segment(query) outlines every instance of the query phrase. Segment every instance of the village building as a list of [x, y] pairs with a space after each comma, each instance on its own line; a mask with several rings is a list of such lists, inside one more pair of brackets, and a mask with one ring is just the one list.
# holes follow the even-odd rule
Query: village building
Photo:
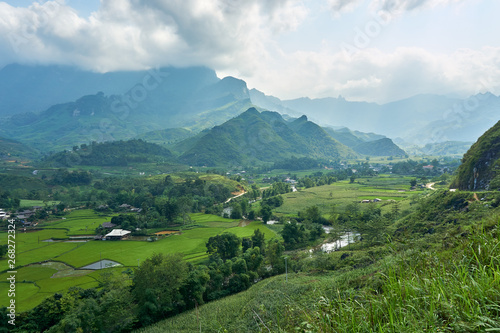
[[105, 240], [118, 240], [127, 239], [131, 231], [120, 229], [113, 229], [112, 231], [104, 236]]
[[106, 229], [111, 229], [115, 227], [116, 225], [116, 224], [109, 222], [105, 222], [101, 224], [102, 227]]

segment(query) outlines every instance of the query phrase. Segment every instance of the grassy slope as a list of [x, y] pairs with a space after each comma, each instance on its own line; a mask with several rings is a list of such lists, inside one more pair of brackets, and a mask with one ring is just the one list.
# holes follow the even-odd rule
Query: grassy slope
[[[244, 292], [202, 306], [139, 331], [143, 333], [170, 332], [211, 332], [293, 332], [466, 332], [497, 331], [500, 326], [500, 281], [500, 232], [497, 221], [500, 215], [498, 209], [491, 212], [491, 216], [481, 220], [472, 220], [460, 226], [459, 230], [468, 230], [467, 239], [459, 233], [454, 235], [452, 231], [458, 227], [445, 223], [446, 232], [431, 234], [413, 234], [408, 242], [395, 241], [363, 251], [357, 244], [353, 246], [353, 251], [345, 250], [328, 254], [313, 253], [317, 261], [328, 262], [337, 269], [318, 270], [307, 273], [289, 274], [287, 283], [283, 275], [264, 280]], [[381, 258], [373, 264], [375, 256]], [[346, 254], [347, 259], [342, 259], [341, 254]]]
[[3, 158], [11, 160], [21, 158], [21, 159], [26, 158], [32, 159], [39, 156], [39, 152], [34, 149], [23, 144], [17, 141], [4, 138], [0, 137], [0, 159]]
[[333, 281], [332, 276], [311, 276], [307, 274], [289, 274], [287, 283], [284, 275], [276, 276], [265, 280], [253, 286], [248, 290], [202, 306], [197, 310], [190, 311], [139, 331], [144, 333], [175, 332], [183, 333], [199, 331], [201, 326], [201, 332], [251, 332], [268, 331], [265, 326], [277, 333], [279, 325], [291, 319], [289, 309], [296, 311], [310, 312], [312, 295], [319, 297], [322, 291], [328, 290]]

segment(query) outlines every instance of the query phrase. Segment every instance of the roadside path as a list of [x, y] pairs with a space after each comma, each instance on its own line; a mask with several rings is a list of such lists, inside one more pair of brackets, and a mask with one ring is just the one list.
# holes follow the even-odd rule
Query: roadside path
[[229, 203], [231, 200], [241, 196], [247, 193], [247, 192], [243, 190], [243, 192], [228, 199], [225, 203]]

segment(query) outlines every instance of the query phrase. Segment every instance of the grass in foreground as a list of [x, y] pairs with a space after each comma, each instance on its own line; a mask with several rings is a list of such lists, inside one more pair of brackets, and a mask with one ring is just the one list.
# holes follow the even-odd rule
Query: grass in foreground
[[139, 331], [143, 333], [170, 332], [290, 332], [492, 332], [500, 331], [500, 230], [495, 227], [489, 231], [477, 230], [453, 250], [425, 251], [412, 245], [386, 244], [386, 256], [375, 264], [361, 268], [344, 267], [336, 270], [311, 273], [289, 274], [287, 283], [283, 275], [264, 280], [244, 292], [202, 306]]

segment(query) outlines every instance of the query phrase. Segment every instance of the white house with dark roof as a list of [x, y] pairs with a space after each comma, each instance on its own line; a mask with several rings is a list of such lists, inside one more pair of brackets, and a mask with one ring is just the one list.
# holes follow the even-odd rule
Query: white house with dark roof
[[131, 232], [131, 231], [120, 229], [113, 229], [111, 232], [105, 235], [105, 239], [108, 240], [121, 240], [127, 238]]

